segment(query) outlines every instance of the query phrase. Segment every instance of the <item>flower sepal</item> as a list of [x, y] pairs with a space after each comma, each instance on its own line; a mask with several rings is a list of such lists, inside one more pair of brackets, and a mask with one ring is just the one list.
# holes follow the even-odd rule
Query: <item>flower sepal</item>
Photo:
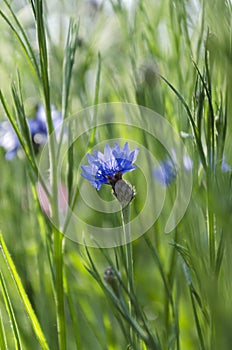
[[113, 193], [117, 199], [120, 203], [122, 207], [123, 208], [129, 205], [131, 201], [132, 201], [136, 194], [135, 188], [129, 183], [126, 181], [121, 179], [116, 182], [114, 187], [113, 189]]

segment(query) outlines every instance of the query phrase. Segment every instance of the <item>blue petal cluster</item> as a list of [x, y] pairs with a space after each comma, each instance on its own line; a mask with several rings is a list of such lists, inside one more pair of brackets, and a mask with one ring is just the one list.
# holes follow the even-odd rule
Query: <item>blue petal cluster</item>
[[9, 121], [3, 121], [0, 125], [0, 146], [4, 148], [6, 151], [5, 158], [8, 160], [12, 160], [17, 152], [20, 146], [19, 140], [18, 139]]
[[161, 161], [158, 167], [154, 168], [153, 173], [153, 174], [155, 178], [161, 185], [167, 187], [170, 183], [171, 185], [172, 181], [176, 178], [176, 169], [174, 164], [170, 157], [168, 157], [163, 161]]
[[[29, 126], [32, 137], [34, 139], [36, 135], [41, 135], [41, 137], [45, 137], [46, 139], [47, 133], [46, 114], [45, 110], [42, 104], [40, 104], [37, 109], [36, 114], [34, 119], [27, 121], [29, 122]], [[51, 106], [51, 112], [53, 125], [55, 130], [57, 131], [57, 127], [61, 124], [62, 119], [62, 115], [59, 111], [55, 110], [54, 106]]]
[[225, 172], [230, 172], [231, 170], [231, 166], [227, 164], [225, 157], [225, 155], [223, 155], [221, 167], [222, 172], [227, 173]]
[[114, 147], [112, 148], [107, 144], [104, 149], [104, 154], [99, 151], [95, 150], [93, 155], [87, 154], [89, 165], [85, 166], [82, 166], [84, 173], [80, 174], [85, 178], [98, 190], [100, 189], [102, 184], [110, 184], [114, 189], [114, 184], [120, 179], [122, 178], [122, 174], [132, 171], [137, 167], [132, 164], [137, 158], [139, 150], [138, 148], [133, 150], [130, 153], [128, 142], [121, 148], [116, 142]]
[[[153, 174], [155, 178], [162, 186], [166, 187], [170, 185], [175, 179], [177, 175], [177, 163], [176, 154], [174, 150], [172, 150], [172, 158], [168, 157], [167, 155], [166, 159], [160, 162], [159, 166], [154, 168], [153, 170]], [[193, 163], [190, 157], [186, 155], [184, 155], [182, 160], [184, 169], [187, 172], [191, 170], [193, 166]]]
[[[37, 109], [34, 119], [28, 119], [28, 125], [31, 135], [34, 146], [36, 151], [37, 151], [40, 145], [45, 143], [47, 138], [47, 134], [46, 115], [44, 108], [42, 104], [40, 104]], [[8, 160], [12, 160], [16, 155], [21, 146], [16, 134], [9, 121], [5, 121], [0, 124], [0, 146], [4, 148], [6, 152], [5, 157]], [[53, 106], [51, 108], [53, 125], [55, 130], [59, 130], [58, 126], [61, 125], [62, 117], [61, 113], [58, 110], [57, 112]]]

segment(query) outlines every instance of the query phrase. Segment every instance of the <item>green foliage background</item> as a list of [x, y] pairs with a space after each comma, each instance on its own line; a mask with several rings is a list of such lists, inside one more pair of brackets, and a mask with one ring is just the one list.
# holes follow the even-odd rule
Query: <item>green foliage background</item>
[[[18, 127], [32, 160], [22, 155], [7, 163], [4, 157], [4, 150], [0, 149], [1, 172], [0, 191], [0, 227], [2, 232], [0, 258], [1, 286], [0, 311], [0, 349], [109, 349], [116, 350], [130, 348], [131, 321], [118, 313], [112, 288], [103, 281], [104, 270], [115, 258], [115, 250], [87, 249], [67, 239], [61, 239], [41, 210], [35, 190], [36, 179], [33, 174], [33, 152], [22, 125], [23, 115], [20, 104], [13, 93], [21, 97], [26, 117], [33, 118], [37, 104], [43, 101], [49, 110], [49, 101], [67, 117], [87, 107], [107, 102], [130, 102], [150, 108], [165, 117], [183, 137], [194, 163], [192, 197], [186, 214], [174, 231], [167, 235], [162, 230], [175, 193], [175, 183], [169, 187], [164, 209], [158, 220], [145, 235], [133, 243], [136, 301], [133, 307], [134, 316], [143, 330], [151, 333], [157, 345], [152, 345], [136, 332], [134, 349], [230, 349], [232, 341], [231, 324], [232, 319], [231, 226], [231, 171], [223, 173], [220, 166], [224, 155], [228, 164], [232, 164], [231, 149], [231, 85], [232, 69], [231, 32], [232, 6], [230, 0], [154, 0], [133, 0], [130, 6], [120, 0], [96, 1], [6, 1], [0, 0], [0, 32], [1, 120], [7, 119], [7, 108]], [[91, 135], [85, 135], [74, 147], [74, 158], [72, 165], [74, 182], [78, 179], [77, 169], [82, 155], [90, 150], [86, 146]], [[162, 149], [148, 135], [146, 140], [140, 135], [141, 142], [162, 160]], [[143, 176], [139, 170], [126, 177], [136, 186], [139, 193], [143, 187]], [[89, 148], [94, 147], [102, 135], [114, 132], [110, 130], [97, 131], [94, 140], [90, 139]], [[94, 222], [104, 226], [104, 216], [92, 213]], [[131, 205], [134, 211], [140, 210], [140, 202], [135, 200]], [[122, 264], [120, 272], [123, 281], [128, 277]], [[148, 331], [137, 315], [142, 311]], [[33, 309], [39, 324], [33, 322]], [[102, 196], [108, 196], [107, 189], [102, 190]], [[121, 133], [126, 139], [126, 131], [122, 127]], [[17, 281], [17, 275], [21, 278], [22, 286]], [[27, 297], [30, 302], [29, 310], [26, 305]], [[14, 264], [18, 272], [12, 273]], [[57, 325], [62, 325], [60, 335]], [[124, 292], [126, 303], [129, 297]], [[154, 194], [154, 202], [159, 200]], [[46, 45], [47, 53], [42, 51]], [[69, 187], [68, 176], [65, 180]], [[44, 336], [48, 345], [43, 343]], [[8, 249], [12, 262], [7, 254]]]

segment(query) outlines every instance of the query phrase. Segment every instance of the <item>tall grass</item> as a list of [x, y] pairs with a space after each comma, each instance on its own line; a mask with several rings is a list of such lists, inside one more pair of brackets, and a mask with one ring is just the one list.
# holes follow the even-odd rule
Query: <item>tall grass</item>
[[[0, 284], [0, 349], [141, 349], [200, 349], [207, 350], [231, 348], [232, 283], [231, 266], [231, 142], [231, 23], [232, 9], [230, 0], [203, 1], [135, 1], [128, 5], [123, 1], [88, 2], [12, 1], [3, 0], [0, 12], [1, 46], [0, 77], [1, 120], [8, 118], [21, 144], [21, 152], [10, 162], [4, 158], [5, 151], [1, 148], [0, 217]], [[62, 181], [67, 189], [67, 203], [88, 224], [98, 227], [117, 227], [121, 230], [129, 229], [126, 218], [120, 212], [108, 214], [89, 208], [82, 198], [82, 187], [91, 200], [90, 185], [80, 179], [80, 165], [85, 164], [84, 156], [93, 149], [102, 149], [109, 140], [119, 139], [140, 144], [161, 162], [166, 156], [164, 148], [149, 132], [120, 124], [95, 126], [105, 110], [100, 104], [126, 102], [145, 107], [159, 113], [170, 123], [184, 143], [193, 162], [191, 199], [184, 217], [169, 234], [165, 233], [165, 225], [173, 205], [178, 183], [174, 181], [167, 189], [163, 208], [157, 220], [140, 238], [124, 246], [105, 248], [95, 244], [95, 248], [71, 240], [68, 234], [69, 216], [64, 224], [59, 209], [59, 162], [65, 160], [61, 170]], [[36, 153], [26, 119], [34, 117], [36, 105], [42, 102], [46, 112], [48, 164], [46, 177], [40, 177], [40, 182], [49, 201], [51, 221], [45, 214], [37, 190], [42, 148]], [[131, 220], [141, 213], [145, 196], [151, 196], [155, 208], [161, 199], [155, 178], [149, 165], [153, 185], [149, 188], [142, 167], [125, 176], [136, 187], [137, 195], [130, 205]], [[71, 116], [82, 111], [72, 124], [62, 130], [60, 140], [53, 136], [52, 105], [62, 112], [63, 120], [68, 121]], [[104, 200], [108, 207], [112, 198], [108, 185], [98, 193], [99, 204]], [[90, 121], [91, 126], [73, 143], [73, 135]], [[73, 234], [81, 235], [82, 226], [74, 225]], [[68, 146], [67, 154], [62, 154], [65, 141]], [[140, 162], [145, 165], [150, 162], [144, 158]], [[139, 108], [140, 119], [145, 111]]]

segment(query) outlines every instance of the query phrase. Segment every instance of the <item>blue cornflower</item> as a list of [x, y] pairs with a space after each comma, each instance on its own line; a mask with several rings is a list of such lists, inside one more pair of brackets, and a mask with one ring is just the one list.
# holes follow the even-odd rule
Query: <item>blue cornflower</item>
[[[165, 160], [161, 161], [158, 167], [157, 167], [153, 169], [153, 174], [156, 180], [162, 185], [166, 187], [170, 185], [175, 179], [177, 174], [177, 163], [176, 154], [174, 150], [172, 150], [172, 157], [171, 159], [168, 155]], [[184, 155], [182, 159], [183, 165], [185, 171], [189, 171], [193, 168], [193, 163], [190, 157], [186, 155]]]
[[175, 166], [173, 162], [170, 157], [166, 156], [168, 157], [163, 161], [161, 161], [158, 167], [154, 168], [153, 173], [153, 174], [155, 178], [161, 185], [166, 186], [167, 186], [175, 179], [176, 175], [176, 171]]
[[225, 157], [225, 155], [223, 155], [221, 167], [222, 172], [227, 173], [225, 172], [230, 172], [231, 170], [231, 166], [227, 164]]
[[[28, 119], [28, 125], [33, 143], [36, 152], [38, 150], [39, 146], [45, 143], [47, 138], [47, 134], [46, 115], [43, 105], [39, 103], [34, 119]], [[9, 121], [5, 121], [0, 124], [0, 146], [4, 148], [6, 152], [5, 157], [8, 160], [12, 160], [16, 155], [21, 146], [17, 136], [14, 130]], [[61, 126], [62, 117], [61, 113], [55, 110], [54, 106], [51, 106], [52, 119], [54, 127], [58, 138], [60, 130], [59, 125]]]
[[[40, 145], [46, 142], [47, 136], [46, 111], [41, 103], [37, 108], [36, 114], [34, 119], [32, 119], [28, 120], [30, 132], [32, 137], [33, 142], [38, 145]], [[59, 111], [55, 110], [54, 106], [51, 106], [51, 112], [53, 125], [56, 132], [57, 137], [60, 131], [58, 126], [61, 125], [62, 117], [61, 113]]]
[[136, 168], [133, 164], [137, 157], [139, 150], [138, 148], [133, 150], [130, 153], [128, 142], [126, 142], [122, 149], [116, 142], [115, 147], [111, 148], [107, 143], [104, 150], [104, 154], [99, 151], [95, 150], [93, 155], [87, 154], [89, 165], [85, 166], [82, 166], [84, 173], [80, 174], [85, 178], [98, 190], [100, 190], [102, 184], [110, 184], [114, 190], [116, 182], [122, 179], [122, 174], [132, 171]]
[[17, 136], [14, 131], [9, 121], [3, 121], [0, 125], [0, 146], [3, 147], [6, 151], [5, 158], [8, 160], [12, 160], [15, 156], [17, 152], [20, 147], [20, 143]]

